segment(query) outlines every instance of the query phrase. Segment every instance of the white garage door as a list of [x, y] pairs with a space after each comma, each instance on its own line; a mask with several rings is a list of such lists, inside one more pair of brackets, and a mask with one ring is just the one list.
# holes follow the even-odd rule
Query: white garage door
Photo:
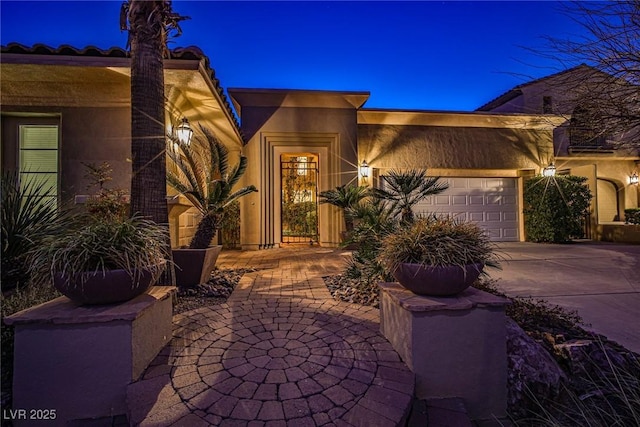
[[482, 227], [487, 230], [492, 239], [496, 241], [519, 241], [517, 181], [513, 178], [444, 178], [440, 179], [449, 183], [449, 188], [443, 193], [433, 196], [417, 205], [415, 209], [416, 213], [432, 212], [439, 213], [449, 213], [466, 220], [476, 222]]

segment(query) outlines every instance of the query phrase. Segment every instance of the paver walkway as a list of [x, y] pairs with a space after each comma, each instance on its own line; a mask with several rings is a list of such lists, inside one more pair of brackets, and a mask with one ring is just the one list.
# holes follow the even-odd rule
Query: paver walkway
[[259, 271], [245, 274], [227, 303], [195, 310], [174, 316], [174, 338], [154, 361], [141, 380], [130, 386], [128, 396], [131, 423], [143, 426], [297, 426], [396, 426], [404, 419], [411, 405], [414, 387], [414, 377], [379, 331], [379, 313], [376, 309], [339, 302], [332, 299], [322, 280], [322, 276], [339, 272], [344, 268], [339, 251], [322, 248], [301, 247], [250, 252], [223, 252], [217, 265], [224, 268], [254, 267]]

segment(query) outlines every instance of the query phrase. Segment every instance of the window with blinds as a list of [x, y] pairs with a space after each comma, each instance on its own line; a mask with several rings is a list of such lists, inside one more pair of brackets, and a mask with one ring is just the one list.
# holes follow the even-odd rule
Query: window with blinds
[[43, 183], [42, 189], [45, 196], [57, 199], [59, 184], [58, 161], [59, 131], [58, 125], [49, 125], [21, 124], [19, 127], [19, 166], [21, 182], [33, 181], [39, 184]]

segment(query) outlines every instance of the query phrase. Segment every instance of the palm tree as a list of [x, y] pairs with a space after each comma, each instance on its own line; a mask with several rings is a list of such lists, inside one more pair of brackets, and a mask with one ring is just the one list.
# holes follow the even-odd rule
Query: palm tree
[[121, 28], [128, 29], [131, 60], [131, 118], [132, 150], [131, 214], [140, 214], [151, 219], [158, 224], [168, 224], [168, 212], [166, 200], [166, 174], [164, 117], [165, 113], [163, 59], [166, 49], [166, 41], [172, 14], [170, 1], [152, 1], [130, 0], [122, 5]]
[[413, 207], [418, 203], [431, 195], [439, 194], [448, 188], [448, 184], [439, 182], [440, 177], [428, 177], [426, 174], [426, 169], [412, 169], [402, 172], [394, 170], [390, 171], [388, 175], [384, 177], [388, 189], [374, 189], [374, 195], [383, 200], [391, 202], [391, 211], [397, 214], [400, 214], [402, 222], [412, 222], [414, 218]]
[[[179, 22], [187, 18], [173, 13], [170, 0], [130, 0], [122, 4], [120, 19], [121, 30], [128, 30], [131, 59], [131, 143], [132, 167], [131, 190], [131, 215], [139, 214], [159, 224], [164, 224], [168, 227], [168, 209], [166, 201], [166, 169], [165, 146], [165, 108], [163, 59], [167, 51], [167, 37], [174, 30], [180, 34]], [[174, 278], [172, 263], [168, 263], [168, 270], [161, 279], [162, 284], [172, 284]], [[165, 245], [170, 248], [171, 243], [168, 236]]]
[[183, 194], [203, 216], [191, 241], [189, 247], [193, 249], [203, 249], [209, 246], [214, 235], [221, 228], [224, 214], [224, 208], [240, 198], [257, 190], [255, 186], [250, 185], [233, 192], [233, 188], [245, 172], [247, 165], [247, 158], [241, 154], [238, 164], [232, 167], [229, 165], [228, 150], [208, 128], [200, 127], [205, 139], [200, 145], [195, 141], [190, 144], [180, 143], [177, 138], [169, 137], [169, 144], [178, 149], [168, 149], [167, 152], [175, 168], [170, 168], [167, 174], [167, 181], [175, 190]]
[[342, 185], [337, 187], [334, 189], [320, 192], [319, 197], [321, 197], [320, 203], [327, 203], [342, 209], [344, 214], [345, 222], [345, 228], [348, 234], [354, 230], [354, 219], [350, 212], [350, 208], [354, 208], [370, 194], [367, 186]]

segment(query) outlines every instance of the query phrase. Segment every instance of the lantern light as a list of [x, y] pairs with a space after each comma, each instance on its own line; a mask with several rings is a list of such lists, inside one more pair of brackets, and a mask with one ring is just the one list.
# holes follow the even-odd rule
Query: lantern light
[[183, 117], [181, 123], [177, 127], [175, 131], [178, 141], [182, 144], [189, 145], [191, 141], [193, 135], [193, 131], [190, 126], [188, 119], [185, 117]]
[[629, 181], [631, 185], [632, 184], [638, 185], [639, 183], [639, 177], [636, 171], [629, 177]]
[[367, 160], [363, 161], [359, 168], [359, 171], [362, 178], [368, 178], [370, 170], [370, 168], [366, 161]]
[[556, 172], [556, 168], [553, 162], [551, 162], [548, 166], [543, 169], [543, 176], [547, 177], [551, 177], [555, 176]]

